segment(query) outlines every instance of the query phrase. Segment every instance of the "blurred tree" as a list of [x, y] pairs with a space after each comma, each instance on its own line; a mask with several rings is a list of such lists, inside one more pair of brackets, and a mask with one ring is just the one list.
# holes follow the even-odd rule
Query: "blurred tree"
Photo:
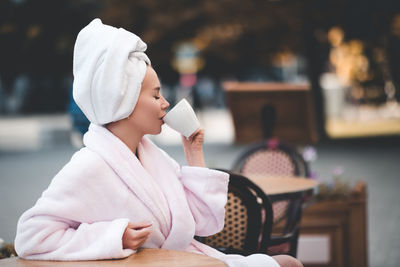
[[156, 66], [161, 69], [160, 74], [165, 73], [163, 79], [170, 81], [177, 81], [177, 73], [172, 73], [170, 62], [173, 56], [173, 48], [181, 42], [189, 40], [195, 42], [207, 57], [207, 65], [203, 72], [212, 75], [217, 78], [224, 74], [240, 75], [243, 70], [250, 66], [268, 66], [274, 53], [287, 49], [299, 51], [301, 43], [301, 11], [299, 3], [282, 2], [282, 3], [257, 0], [251, 0], [240, 3], [232, 0], [210, 1], [190, 1], [168, 0], [164, 1], [148, 0], [125, 1], [121, 0], [104, 0], [105, 8], [99, 14], [105, 23], [124, 27], [140, 35], [149, 47], [149, 52]]
[[76, 36], [79, 30], [90, 21], [90, 17], [97, 6], [96, 1], [73, 1], [61, 0], [57, 1], [47, 0], [1, 0], [0, 5], [0, 77], [3, 87], [3, 102], [7, 102], [7, 97], [11, 97], [14, 93], [16, 79], [22, 75], [27, 76], [29, 87], [21, 112], [37, 112], [60, 111], [65, 110], [68, 91], [70, 87], [67, 83], [71, 80], [72, 68], [72, 52]]

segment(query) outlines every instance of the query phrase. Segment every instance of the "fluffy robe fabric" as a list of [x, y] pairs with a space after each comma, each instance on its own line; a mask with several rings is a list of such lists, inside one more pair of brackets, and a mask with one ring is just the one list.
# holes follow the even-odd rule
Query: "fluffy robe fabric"
[[127, 146], [104, 127], [92, 124], [84, 137], [86, 147], [74, 154], [70, 161], [54, 178], [48, 188], [34, 206], [23, 214], [18, 223], [15, 247], [19, 256], [26, 259], [43, 260], [88, 260], [122, 258], [129, 256], [136, 251], [122, 248], [122, 236], [128, 222], [152, 221], [151, 232], [143, 247], [171, 249], [205, 254], [223, 260], [230, 266], [279, 266], [270, 256], [258, 254], [247, 257], [237, 255], [226, 255], [193, 239], [194, 235], [205, 236], [214, 234], [223, 228], [228, 179], [228, 174], [205, 168], [185, 166], [181, 168], [177, 163], [145, 137], [141, 141], [138, 148], [139, 159], [129, 150]]
[[104, 25], [100, 19], [95, 19], [79, 32], [74, 48], [73, 63], [73, 73], [74, 77], [73, 92], [73, 96], [75, 101], [91, 123], [101, 125], [126, 118], [132, 113], [137, 102], [142, 82], [144, 78], [146, 70], [146, 63], [151, 66], [151, 62], [145, 53], [147, 46], [138, 36], [121, 28], [118, 29], [108, 25]]

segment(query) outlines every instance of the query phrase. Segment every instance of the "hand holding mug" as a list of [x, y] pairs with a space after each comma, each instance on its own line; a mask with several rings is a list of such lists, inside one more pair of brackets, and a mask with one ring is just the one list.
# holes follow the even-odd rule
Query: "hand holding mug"
[[188, 138], [182, 135], [182, 142], [185, 154], [185, 156], [190, 167], [191, 166], [205, 167], [204, 155], [203, 153], [202, 146], [204, 142], [204, 130], [200, 128], [196, 131]]
[[186, 138], [186, 137], [182, 135], [182, 141], [185, 152], [186, 150], [189, 152], [201, 151], [202, 150], [202, 146], [204, 142], [204, 130], [201, 128], [200, 128], [194, 132], [190, 137]]
[[198, 120], [194, 111], [186, 99], [183, 99], [175, 105], [163, 118], [164, 122], [173, 129], [177, 131], [182, 134], [182, 142], [184, 149], [185, 154], [187, 161], [190, 166], [194, 166], [205, 167], [204, 157], [202, 147], [204, 140], [204, 130], [200, 128], [200, 124]]

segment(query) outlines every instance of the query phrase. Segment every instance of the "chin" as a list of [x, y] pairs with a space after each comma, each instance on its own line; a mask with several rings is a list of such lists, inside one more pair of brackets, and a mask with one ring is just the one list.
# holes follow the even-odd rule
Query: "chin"
[[159, 129], [150, 131], [149, 132], [148, 134], [153, 135], [157, 135], [161, 133], [162, 129], [161, 126]]

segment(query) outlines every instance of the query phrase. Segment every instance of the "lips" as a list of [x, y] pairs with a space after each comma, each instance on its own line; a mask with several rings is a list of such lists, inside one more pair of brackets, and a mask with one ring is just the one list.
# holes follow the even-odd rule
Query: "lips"
[[165, 115], [165, 114], [160, 118], [161, 124], [164, 124], [165, 123], [163, 119]]

